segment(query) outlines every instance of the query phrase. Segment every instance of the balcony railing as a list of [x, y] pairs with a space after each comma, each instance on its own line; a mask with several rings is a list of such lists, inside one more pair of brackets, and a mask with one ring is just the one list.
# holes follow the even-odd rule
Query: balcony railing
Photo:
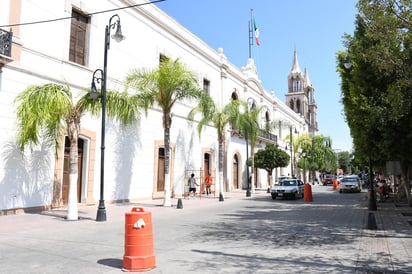
[[277, 135], [271, 133], [265, 130], [262, 130], [261, 128], [259, 135], [260, 138], [263, 139], [273, 142], [275, 144], [277, 144]]
[[[270, 143], [277, 144], [277, 135], [271, 133], [266, 130], [262, 129], [261, 128], [258, 137], [261, 140], [265, 140], [265, 141]], [[240, 136], [243, 138], [244, 136], [237, 130], [232, 128], [231, 135], [234, 136]]]
[[11, 57], [12, 39], [12, 37], [13, 33], [11, 32], [6, 31], [2, 29], [0, 29], [0, 55]]

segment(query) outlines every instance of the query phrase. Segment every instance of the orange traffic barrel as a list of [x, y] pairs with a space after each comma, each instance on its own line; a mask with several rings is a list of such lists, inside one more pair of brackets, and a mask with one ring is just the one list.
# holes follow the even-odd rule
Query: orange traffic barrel
[[304, 187], [304, 200], [305, 202], [309, 202], [313, 201], [312, 194], [311, 185], [309, 184], [305, 184]]
[[135, 207], [129, 212], [125, 214], [125, 248], [123, 260], [123, 271], [128, 272], [134, 272], [147, 271], [154, 268], [156, 265], [155, 260], [152, 227], [151, 212], [145, 212], [143, 208], [137, 208]]
[[336, 190], [338, 189], [338, 183], [337, 179], [334, 179], [333, 182], [333, 189]]

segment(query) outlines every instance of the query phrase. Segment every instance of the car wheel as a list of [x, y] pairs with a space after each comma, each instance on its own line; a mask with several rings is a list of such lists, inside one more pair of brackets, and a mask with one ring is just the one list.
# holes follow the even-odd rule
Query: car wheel
[[276, 200], [276, 195], [272, 194], [271, 196], [273, 200]]
[[298, 199], [298, 195], [296, 191], [293, 196], [293, 199], [296, 200]]
[[343, 193], [343, 192], [342, 188], [340, 191], [339, 189], [339, 193]]

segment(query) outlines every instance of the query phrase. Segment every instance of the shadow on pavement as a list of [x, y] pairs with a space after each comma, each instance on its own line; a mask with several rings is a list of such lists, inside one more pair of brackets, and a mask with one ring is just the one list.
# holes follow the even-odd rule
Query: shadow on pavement
[[103, 265], [115, 268], [122, 269], [123, 265], [123, 260], [115, 258], [109, 258], [105, 259], [101, 259], [97, 261], [97, 263]]

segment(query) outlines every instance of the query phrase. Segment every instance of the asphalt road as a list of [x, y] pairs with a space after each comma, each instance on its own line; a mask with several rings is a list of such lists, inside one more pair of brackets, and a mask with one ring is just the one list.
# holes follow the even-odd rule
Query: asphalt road
[[359, 194], [340, 195], [339, 193], [331, 191], [331, 187], [319, 187], [316, 190], [314, 201], [309, 203], [302, 200], [272, 200], [269, 194], [254, 195], [251, 199], [240, 199], [233, 202], [204, 207], [173, 218], [163, 215], [159, 218], [155, 218], [156, 226], [155, 231], [159, 266], [167, 265], [167, 269], [162, 267], [152, 273], [207, 273], [331, 273], [354, 273], [361, 265], [358, 261], [359, 241], [364, 221], [364, 201], [365, 195]]
[[227, 193], [224, 202], [219, 202], [217, 197], [187, 200], [183, 200], [183, 208], [178, 210], [175, 206], [167, 208], [163, 207], [160, 200], [107, 206], [108, 221], [95, 223], [96, 207], [83, 207], [79, 209], [80, 221], [66, 221], [62, 218], [64, 211], [56, 210], [39, 214], [29, 214], [0, 217], [0, 273], [122, 273], [124, 246], [125, 214], [135, 207], [143, 208], [145, 212], [150, 212], [152, 216], [153, 234], [156, 262], [156, 267], [146, 273], [178, 274], [187, 273], [407, 273], [412, 267], [409, 257], [395, 261], [385, 237], [380, 238], [382, 231], [370, 231], [364, 228], [367, 216], [366, 203], [366, 192], [340, 194], [331, 187], [315, 186], [313, 190], [313, 201], [271, 199], [270, 195], [263, 191], [253, 194], [247, 199], [244, 192]]

